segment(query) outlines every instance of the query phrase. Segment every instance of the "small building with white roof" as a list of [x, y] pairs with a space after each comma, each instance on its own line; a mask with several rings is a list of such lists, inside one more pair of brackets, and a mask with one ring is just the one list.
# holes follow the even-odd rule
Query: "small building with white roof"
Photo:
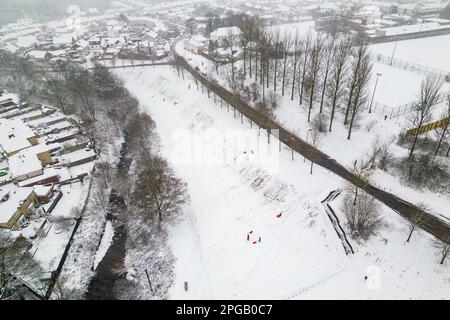
[[24, 149], [38, 144], [37, 138], [35, 134], [32, 129], [19, 119], [12, 120], [10, 119], [0, 119], [0, 150], [5, 156], [9, 157]]

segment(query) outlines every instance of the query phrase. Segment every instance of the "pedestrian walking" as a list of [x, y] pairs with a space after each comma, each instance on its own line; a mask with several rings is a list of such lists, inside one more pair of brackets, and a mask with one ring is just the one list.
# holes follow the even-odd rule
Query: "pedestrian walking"
[[261, 236], [259, 236], [258, 242], [261, 242]]
[[247, 235], [247, 241], [251, 240], [250, 239], [250, 235], [248, 233]]

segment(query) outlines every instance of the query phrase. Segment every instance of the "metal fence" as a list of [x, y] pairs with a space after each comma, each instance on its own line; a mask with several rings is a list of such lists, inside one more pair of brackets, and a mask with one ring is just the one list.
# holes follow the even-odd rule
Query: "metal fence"
[[434, 76], [432, 77], [445, 78], [450, 72], [443, 70], [441, 70], [427, 66], [422, 65], [402, 60], [385, 56], [380, 54], [376, 54], [374, 55], [376, 62], [377, 62], [397, 68], [408, 71], [420, 74]]
[[[380, 115], [389, 119], [391, 119], [408, 114], [412, 112], [414, 105], [418, 102], [414, 101], [416, 102], [411, 102], [406, 104], [395, 107], [376, 102], [373, 102], [372, 108], [372, 112]], [[447, 101], [449, 94], [450, 96], [450, 91], [441, 94], [439, 99], [437, 103], [432, 106], [432, 108], [436, 108], [440, 104], [445, 101]]]

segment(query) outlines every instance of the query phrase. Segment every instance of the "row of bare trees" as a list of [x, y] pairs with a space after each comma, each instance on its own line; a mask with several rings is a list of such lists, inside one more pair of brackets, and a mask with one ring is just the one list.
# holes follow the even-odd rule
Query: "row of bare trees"
[[[329, 117], [328, 129], [331, 133], [337, 110], [341, 110], [344, 116], [343, 123], [348, 129], [347, 139], [351, 138], [352, 131], [367, 106], [367, 97], [369, 84], [372, 72], [372, 65], [367, 44], [362, 38], [352, 39], [346, 36], [334, 34], [324, 35], [320, 33], [302, 35], [298, 32], [282, 34], [278, 29], [266, 29], [258, 18], [244, 18], [241, 24], [242, 34], [240, 38], [240, 46], [242, 50], [242, 70], [236, 70], [237, 54], [231, 54], [232, 81], [236, 80], [235, 73], [242, 72], [244, 79], [251, 78], [259, 87], [262, 92], [261, 98], [264, 102], [267, 97], [267, 91], [280, 92], [282, 97], [289, 94], [291, 101], [298, 100], [298, 105], [303, 105], [307, 108], [308, 122], [312, 120], [313, 109], [317, 107], [319, 114], [326, 113]], [[231, 87], [238, 87], [236, 83], [231, 83]]]
[[[408, 156], [400, 159], [397, 164], [400, 171], [409, 183], [418, 186], [425, 186], [437, 190], [448, 190], [450, 175], [447, 162], [445, 158], [449, 156], [450, 150], [450, 95], [444, 96], [441, 92], [442, 84], [442, 80], [435, 77], [429, 76], [422, 81], [418, 95], [417, 101], [413, 104], [411, 112], [407, 118], [407, 129], [412, 130], [400, 136], [399, 143], [409, 149]], [[437, 119], [445, 120], [441, 126], [428, 132], [422, 132], [420, 129]], [[442, 102], [442, 111], [437, 112], [435, 106]]]

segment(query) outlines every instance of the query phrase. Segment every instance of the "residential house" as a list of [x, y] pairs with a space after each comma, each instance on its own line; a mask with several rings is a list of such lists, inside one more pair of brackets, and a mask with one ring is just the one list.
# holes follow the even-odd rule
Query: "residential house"
[[26, 180], [43, 174], [43, 167], [53, 163], [53, 160], [50, 154], [51, 150], [47, 145], [43, 144], [39, 144], [39, 145], [28, 148], [21, 151], [8, 158], [9, 168], [11, 172], [13, 178], [18, 182]]
[[16, 119], [17, 120], [0, 119], [0, 150], [5, 156], [9, 157], [17, 153], [22, 150], [38, 144], [38, 141], [36, 136], [32, 129], [20, 120]]
[[24, 55], [32, 59], [37, 62], [42, 62], [47, 61], [52, 57], [49, 53], [48, 51], [42, 50], [32, 50], [27, 53]]
[[197, 54], [202, 51], [207, 49], [208, 45], [208, 39], [201, 35], [195, 35], [186, 40], [186, 41], [185, 45], [186, 49], [196, 54]]
[[37, 200], [41, 203], [49, 203], [54, 194], [54, 185], [52, 184], [48, 185], [38, 185], [34, 186], [34, 190], [36, 195]]
[[233, 27], [229, 27], [219, 28], [211, 33], [210, 36], [211, 41], [215, 41], [218, 45], [222, 45], [225, 40], [229, 40], [231, 38], [232, 43], [236, 43], [240, 39], [241, 31], [238, 27], [234, 26]]
[[0, 228], [9, 229], [14, 231], [19, 230], [26, 224], [30, 216], [36, 213], [39, 203], [33, 188], [11, 188], [3, 187], [0, 190]]

